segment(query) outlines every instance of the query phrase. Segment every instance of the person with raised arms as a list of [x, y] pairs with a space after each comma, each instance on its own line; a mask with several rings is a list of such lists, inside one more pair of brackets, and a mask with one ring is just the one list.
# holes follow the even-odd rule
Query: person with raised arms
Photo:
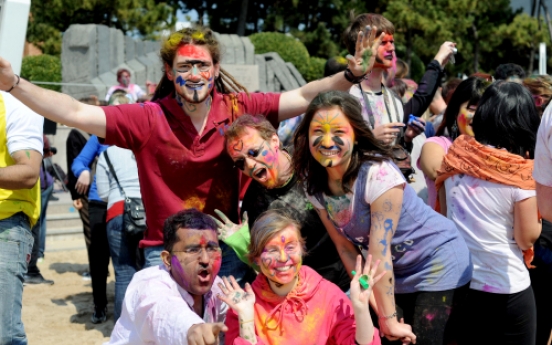
[[[208, 214], [213, 214], [214, 209], [219, 209], [234, 222], [238, 221], [239, 171], [232, 168], [233, 162], [224, 152], [224, 130], [241, 114], [263, 114], [275, 125], [280, 121], [303, 113], [311, 100], [321, 91], [334, 90], [348, 90], [352, 84], [358, 83], [370, 71], [374, 61], [373, 57], [381, 37], [375, 38], [376, 28], [369, 36], [359, 31], [357, 49], [354, 56], [348, 56], [348, 69], [326, 78], [308, 83], [300, 88], [280, 94], [272, 93], [249, 93], [220, 66], [221, 56], [219, 44], [211, 30], [186, 28], [173, 33], [163, 42], [160, 53], [165, 72], [150, 103], [100, 107], [82, 104], [71, 97], [35, 86], [14, 74], [9, 62], [0, 57], [0, 90], [7, 90], [36, 112], [56, 122], [81, 129], [104, 139], [106, 144], [131, 149], [136, 157], [148, 228], [140, 245], [145, 249], [146, 267], [161, 263], [162, 239], [162, 226], [165, 219], [179, 210], [194, 207]], [[222, 274], [240, 275], [239, 261], [232, 250], [223, 245], [223, 257]]]

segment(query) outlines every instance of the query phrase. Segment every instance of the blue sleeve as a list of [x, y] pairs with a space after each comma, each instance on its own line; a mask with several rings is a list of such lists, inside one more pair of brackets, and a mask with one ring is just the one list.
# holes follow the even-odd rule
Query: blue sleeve
[[74, 175], [78, 178], [83, 171], [86, 170], [90, 171], [89, 167], [99, 153], [102, 145], [99, 142], [97, 136], [93, 135], [90, 138], [79, 154], [74, 160], [72, 164], [71, 169]]

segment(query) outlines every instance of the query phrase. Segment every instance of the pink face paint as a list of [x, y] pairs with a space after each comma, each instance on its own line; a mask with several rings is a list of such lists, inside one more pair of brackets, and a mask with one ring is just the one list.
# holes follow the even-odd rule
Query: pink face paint
[[201, 236], [199, 244], [202, 246], [205, 246], [207, 242], [207, 241], [204, 236]]
[[207, 49], [202, 46], [198, 46], [191, 44], [187, 44], [180, 47], [177, 52], [179, 56], [180, 55], [190, 59], [199, 60], [205, 60], [212, 61], [212, 57], [208, 53]]
[[260, 268], [262, 273], [268, 278], [277, 283], [285, 285], [294, 281], [300, 269], [302, 262], [302, 251], [298, 236], [298, 230], [290, 225], [279, 233], [274, 235], [266, 244], [260, 256]]

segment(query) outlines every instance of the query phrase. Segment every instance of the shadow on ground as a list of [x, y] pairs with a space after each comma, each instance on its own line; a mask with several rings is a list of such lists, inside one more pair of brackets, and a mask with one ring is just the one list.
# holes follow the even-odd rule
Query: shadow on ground
[[79, 275], [89, 270], [89, 265], [87, 264], [73, 263], [52, 263], [49, 267], [49, 269], [56, 271], [55, 272], [59, 274], [68, 273], [76, 273]]
[[[107, 321], [101, 324], [93, 324], [91, 321], [91, 317], [94, 311], [93, 297], [92, 292], [83, 292], [73, 295], [69, 295], [63, 299], [53, 299], [51, 300], [55, 305], [64, 306], [72, 303], [75, 307], [77, 312], [69, 318], [70, 323], [83, 324], [86, 330], [95, 330], [101, 332], [104, 337], [108, 337], [110, 336], [114, 326], [113, 313], [114, 289], [115, 284], [113, 281], [107, 284], [107, 301], [108, 299]], [[62, 266], [67, 264], [58, 264]]]

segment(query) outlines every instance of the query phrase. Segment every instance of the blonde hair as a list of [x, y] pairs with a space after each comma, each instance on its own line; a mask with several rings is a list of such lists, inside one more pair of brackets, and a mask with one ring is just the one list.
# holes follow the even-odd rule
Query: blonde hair
[[[166, 65], [172, 66], [178, 48], [184, 45], [191, 44], [205, 47], [208, 50], [215, 65], [220, 63], [221, 59], [221, 51], [219, 42], [215, 38], [214, 34], [210, 29], [198, 27], [199, 28], [184, 28], [169, 35], [161, 44], [160, 55], [164, 67]], [[248, 93], [247, 89], [237, 81], [227, 72], [220, 67], [220, 74], [215, 79], [215, 86], [220, 93], [244, 92]], [[169, 80], [164, 72], [163, 77], [157, 86], [152, 101], [163, 98], [170, 94], [174, 93], [174, 84]]]
[[257, 218], [250, 232], [250, 243], [248, 248], [249, 252], [247, 255], [248, 260], [253, 264], [257, 258], [259, 258], [265, 247], [268, 242], [281, 231], [290, 226], [292, 226], [297, 232], [297, 236], [302, 249], [303, 257], [306, 253], [305, 241], [302, 237], [300, 231], [300, 224], [294, 219], [292, 217], [288, 210], [280, 209], [272, 209], [264, 212]]
[[539, 75], [526, 78], [522, 81], [523, 86], [527, 88], [533, 96], [539, 96], [544, 98], [543, 102], [538, 108], [539, 112], [542, 113], [552, 98], [552, 78], [548, 75]]

